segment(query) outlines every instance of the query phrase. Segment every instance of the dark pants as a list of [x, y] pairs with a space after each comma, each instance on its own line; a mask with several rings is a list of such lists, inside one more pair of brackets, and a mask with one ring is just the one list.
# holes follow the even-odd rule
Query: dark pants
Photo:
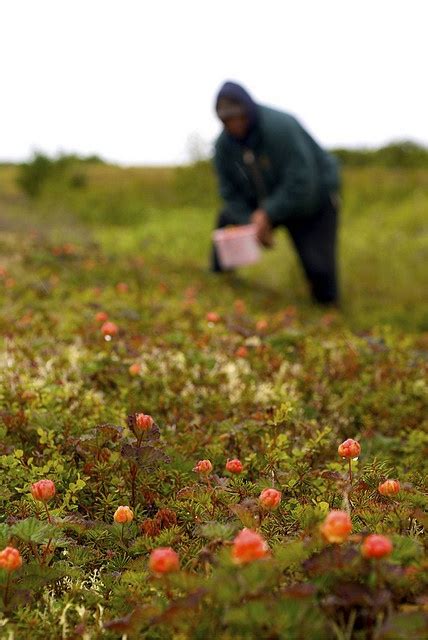
[[[336, 244], [338, 220], [338, 210], [336, 205], [329, 196], [322, 205], [316, 214], [310, 217], [295, 218], [276, 226], [283, 226], [288, 230], [311, 288], [312, 297], [317, 302], [323, 304], [338, 303], [338, 293], [336, 255]], [[227, 210], [223, 210], [218, 217], [217, 228], [221, 228], [234, 223], [233, 217]], [[214, 248], [212, 252], [212, 262], [211, 267], [213, 272], [223, 272]]]

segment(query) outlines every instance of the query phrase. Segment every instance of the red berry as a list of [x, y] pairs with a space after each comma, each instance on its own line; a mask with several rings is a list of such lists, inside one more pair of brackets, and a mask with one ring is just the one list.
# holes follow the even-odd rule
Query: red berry
[[381, 558], [388, 555], [392, 554], [393, 546], [391, 540], [387, 537], [382, 535], [372, 534], [365, 538], [361, 548], [362, 555], [367, 558]]
[[141, 365], [138, 363], [134, 363], [129, 366], [129, 371], [130, 375], [135, 376], [139, 375], [141, 372]]
[[129, 523], [133, 520], [134, 516], [133, 512], [129, 506], [119, 506], [113, 516], [115, 522], [122, 524]]
[[226, 464], [226, 470], [234, 474], [238, 474], [242, 473], [243, 469], [243, 465], [239, 459], [231, 459], [233, 460], [228, 460]]
[[352, 529], [352, 524], [350, 516], [346, 512], [338, 510], [332, 510], [327, 516], [320, 528], [322, 534], [329, 543], [342, 543], [347, 539]]
[[179, 571], [179, 558], [176, 552], [170, 547], [162, 547], [152, 551], [149, 560], [149, 569], [156, 574], [163, 574]]
[[117, 334], [119, 329], [118, 330], [118, 326], [114, 323], [110, 321], [107, 321], [102, 325], [101, 330], [104, 336], [113, 336]]
[[237, 564], [245, 564], [269, 555], [269, 549], [267, 543], [261, 535], [251, 529], [245, 528], [235, 537], [233, 544], [232, 553], [233, 561]]
[[379, 484], [378, 489], [379, 493], [385, 496], [390, 496], [399, 493], [400, 489], [400, 485], [399, 481], [390, 479], [383, 482]]
[[40, 501], [44, 502], [48, 502], [55, 495], [56, 491], [54, 482], [48, 479], [43, 479], [31, 485], [31, 493], [34, 499]]
[[361, 451], [361, 447], [359, 443], [352, 439], [348, 439], [338, 446], [338, 454], [343, 458], [356, 458], [360, 455]]
[[211, 461], [209, 460], [200, 460], [193, 469], [193, 471], [204, 475], [204, 474], [208, 475], [212, 471], [213, 467]]
[[216, 324], [220, 322], [222, 320], [221, 319], [218, 313], [214, 312], [208, 312], [206, 315], [206, 320], [210, 323]]
[[136, 428], [140, 431], [146, 431], [148, 430], [153, 426], [154, 422], [153, 418], [149, 415], [147, 415], [143, 413], [139, 413], [135, 415], [135, 422]]
[[272, 510], [276, 509], [281, 501], [281, 492], [275, 489], [271, 488], [265, 488], [261, 493], [259, 497], [259, 501], [263, 508], [268, 510]]
[[14, 571], [22, 566], [22, 558], [18, 549], [8, 546], [0, 552], [0, 567], [8, 572]]

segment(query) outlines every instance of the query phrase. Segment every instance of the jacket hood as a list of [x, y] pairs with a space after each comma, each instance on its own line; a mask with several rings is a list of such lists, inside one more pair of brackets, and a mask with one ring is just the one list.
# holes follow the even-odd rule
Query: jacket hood
[[241, 85], [227, 80], [221, 87], [217, 95], [215, 106], [218, 115], [219, 102], [222, 97], [242, 107], [249, 120], [249, 135], [256, 126], [257, 126], [259, 117], [258, 116], [258, 107], [247, 91], [241, 86]]

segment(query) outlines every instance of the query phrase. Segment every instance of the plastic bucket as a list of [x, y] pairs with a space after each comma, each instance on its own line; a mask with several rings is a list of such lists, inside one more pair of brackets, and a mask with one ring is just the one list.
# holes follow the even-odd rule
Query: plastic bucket
[[257, 239], [255, 225], [248, 225], [229, 227], [222, 229], [218, 229], [213, 232], [213, 239], [221, 267], [226, 269], [248, 265], [257, 262], [261, 256], [260, 246]]

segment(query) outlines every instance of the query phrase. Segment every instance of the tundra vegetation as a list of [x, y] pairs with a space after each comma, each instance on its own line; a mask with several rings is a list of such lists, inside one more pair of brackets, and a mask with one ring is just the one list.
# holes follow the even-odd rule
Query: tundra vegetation
[[118, 168], [94, 158], [63, 157], [55, 161], [40, 155], [24, 166], [0, 166], [0, 365], [0, 636], [7, 638], [94, 638], [201, 639], [421, 640], [428, 637], [428, 542], [427, 315], [426, 292], [428, 181], [426, 152], [402, 146], [362, 157], [343, 152], [344, 180], [340, 251], [343, 311], [318, 310], [309, 304], [306, 285], [290, 246], [280, 233], [262, 262], [221, 280], [205, 272], [211, 230], [218, 203], [211, 168], [205, 161], [183, 168]]

